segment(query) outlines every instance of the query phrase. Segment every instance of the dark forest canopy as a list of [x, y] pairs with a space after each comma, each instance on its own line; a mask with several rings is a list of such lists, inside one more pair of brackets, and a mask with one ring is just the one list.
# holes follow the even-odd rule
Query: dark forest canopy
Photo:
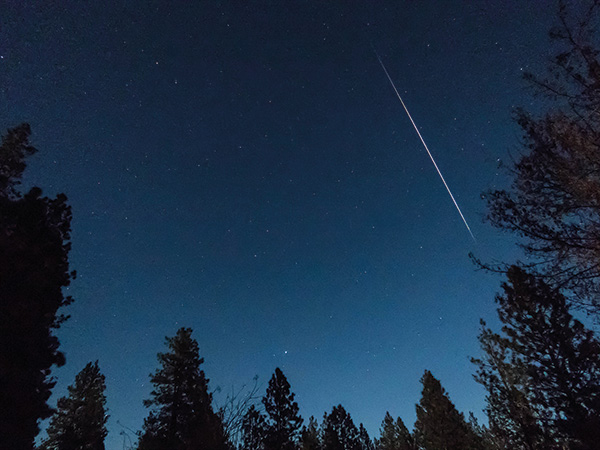
[[180, 328], [174, 337], [166, 338], [167, 352], [158, 354], [159, 368], [150, 378], [154, 388], [149, 399], [144, 401], [144, 405], [150, 409], [149, 415], [145, 420], [138, 447], [139, 450], [157, 450], [167, 448], [175, 450], [197, 449], [216, 450], [228, 450], [228, 445], [220, 416], [213, 411], [211, 394], [208, 389], [208, 380], [200, 366], [205, 360], [199, 356], [198, 344], [191, 336], [192, 332], [191, 328]]
[[74, 384], [68, 387], [68, 396], [60, 398], [57, 403], [57, 410], [53, 416], [47, 429], [47, 437], [42, 443], [38, 450], [64, 450], [71, 449], [104, 450], [104, 440], [107, 434], [106, 423], [108, 417], [106, 413], [105, 377], [100, 371], [98, 361], [88, 363], [76, 376]]
[[600, 2], [596, 0], [574, 3], [560, 2], [558, 25], [549, 33], [558, 51], [546, 76], [529, 74], [525, 77], [538, 93], [547, 100], [545, 112], [541, 114], [518, 109], [515, 117], [522, 130], [524, 151], [509, 170], [514, 180], [510, 190], [494, 190], [485, 194], [489, 209], [487, 217], [493, 225], [521, 237], [520, 244], [527, 256], [527, 262], [522, 264], [529, 271], [543, 278], [548, 285], [570, 292], [569, 300], [596, 316], [600, 311], [600, 57]]
[[482, 358], [473, 360], [477, 367], [476, 380], [484, 386], [487, 392], [487, 413], [492, 434], [501, 448], [534, 449], [565, 448], [594, 449], [600, 437], [600, 343], [591, 331], [571, 315], [565, 297], [537, 278], [517, 267], [511, 267], [508, 273], [508, 282], [503, 285], [504, 294], [496, 296], [499, 318], [503, 326], [501, 333], [494, 333], [483, 323], [479, 338], [484, 354]]
[[52, 410], [47, 403], [55, 382], [50, 376], [52, 366], [62, 366], [66, 361], [59, 349], [59, 343], [53, 332], [65, 319], [57, 310], [71, 302], [71, 298], [63, 294], [63, 288], [69, 285], [75, 274], [69, 271], [69, 263], [71, 211], [65, 195], [61, 194], [54, 198], [43, 197], [41, 189], [35, 187], [23, 194], [18, 189], [26, 165], [25, 159], [37, 151], [29, 142], [31, 130], [28, 124], [23, 124], [8, 131], [2, 138], [0, 149], [0, 405], [0, 442], [3, 448], [31, 450], [39, 428], [38, 421], [50, 417]]

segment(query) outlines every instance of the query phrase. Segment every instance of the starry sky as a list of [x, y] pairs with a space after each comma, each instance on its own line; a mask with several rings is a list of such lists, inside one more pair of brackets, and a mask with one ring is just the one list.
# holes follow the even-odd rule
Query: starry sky
[[[148, 375], [157, 368], [156, 353], [164, 350], [164, 339], [182, 326], [193, 327], [210, 380], [217, 406], [223, 403], [223, 393], [250, 383], [256, 374], [264, 389], [276, 366], [283, 368], [306, 420], [340, 403], [376, 437], [386, 410], [413, 426], [423, 370], [429, 369], [438, 377], [459, 409], [482, 417], [485, 393], [473, 380], [469, 357], [478, 355], [479, 318], [495, 323], [494, 295], [502, 279], [477, 270], [467, 255], [471, 251], [486, 261], [507, 260], [517, 256], [513, 237], [502, 234], [483, 221], [485, 206], [480, 194], [490, 188], [507, 186], [508, 176], [498, 167], [519, 150], [520, 132], [510, 117], [515, 106], [539, 107], [522, 79], [523, 71], [541, 71], [550, 56], [547, 34], [555, 13], [545, 2], [481, 1], [240, 2], [200, 1], [25, 2], [8, 0], [0, 4], [0, 123], [3, 130], [25, 121], [31, 124], [38, 153], [29, 160], [24, 186], [40, 185], [48, 196], [66, 192], [73, 209], [71, 265], [79, 274], [68, 291], [76, 300], [66, 311], [72, 318], [57, 332], [68, 364], [54, 371], [57, 381], [53, 403], [88, 361], [98, 359], [106, 378], [109, 415], [107, 449], [122, 449], [125, 427], [138, 431], [147, 412], [141, 403], [151, 392]], [[373, 48], [380, 54], [477, 238], [473, 242], [376, 58]]]

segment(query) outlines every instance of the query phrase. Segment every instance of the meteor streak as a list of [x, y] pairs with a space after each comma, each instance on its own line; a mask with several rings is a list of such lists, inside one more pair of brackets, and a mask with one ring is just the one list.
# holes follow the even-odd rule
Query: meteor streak
[[399, 93], [393, 81], [381, 59], [375, 50], [374, 51], [376, 56], [389, 81], [402, 105], [429, 156], [446, 189], [452, 200], [469, 233], [474, 241], [476, 240], [462, 212], [449, 187], [445, 180], [428, 147], [424, 140], [411, 115]]

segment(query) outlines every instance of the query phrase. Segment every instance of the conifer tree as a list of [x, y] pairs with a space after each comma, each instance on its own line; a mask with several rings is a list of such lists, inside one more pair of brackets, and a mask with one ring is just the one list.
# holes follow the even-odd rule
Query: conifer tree
[[378, 450], [413, 450], [414, 447], [413, 438], [400, 417], [399, 416], [395, 422], [389, 412], [386, 412], [380, 431], [381, 434], [378, 445]]
[[265, 417], [258, 411], [254, 405], [252, 405], [245, 414], [242, 424], [242, 446], [244, 450], [264, 450], [265, 432]]
[[539, 413], [531, 402], [531, 391], [533, 387], [526, 365], [520, 354], [511, 351], [508, 340], [492, 332], [482, 320], [482, 330], [479, 336], [480, 343], [484, 356], [480, 359], [471, 359], [478, 367], [475, 378], [488, 391], [486, 411], [491, 432], [497, 445], [502, 448], [524, 449], [528, 450], [541, 449], [552, 440], [547, 431], [537, 419]]
[[487, 411], [492, 431], [503, 444], [515, 448], [551, 448], [555, 445], [566, 445], [572, 448], [593, 449], [600, 440], [600, 343], [588, 329], [570, 314], [565, 297], [539, 279], [514, 265], [508, 272], [508, 282], [503, 285], [504, 294], [496, 297], [499, 318], [503, 325], [501, 336], [484, 326], [479, 338], [484, 352], [484, 358], [472, 360], [478, 365], [476, 379], [488, 390]]
[[200, 366], [205, 360], [199, 356], [198, 344], [191, 336], [192, 332], [191, 328], [180, 328], [175, 337], [165, 339], [170, 352], [157, 354], [161, 368], [151, 375], [151, 381], [154, 386], [150, 399], [144, 401], [145, 406], [151, 408], [150, 414], [145, 420], [139, 443], [139, 450], [167, 449], [172, 450], [227, 450], [228, 446], [220, 418], [212, 409], [212, 395], [208, 390], [208, 380]]
[[264, 445], [266, 450], [292, 450], [297, 447], [300, 435], [300, 430], [303, 420], [299, 414], [299, 409], [298, 405], [294, 400], [295, 395], [290, 390], [290, 385], [282, 371], [277, 367], [269, 382], [266, 393], [262, 400], [267, 415], [265, 423], [265, 436]]
[[322, 426], [323, 432], [323, 450], [361, 450], [359, 435], [359, 431], [353, 422], [349, 413], [344, 409], [342, 405], [334, 406], [330, 414], [325, 414]]
[[465, 421], [463, 414], [458, 411], [450, 400], [445, 390], [440, 383], [430, 372], [426, 370], [421, 380], [423, 387], [421, 400], [416, 406], [417, 420], [415, 424], [415, 440], [419, 449], [428, 450], [463, 450], [473, 448], [474, 440], [473, 432]]
[[375, 450], [375, 446], [363, 424], [361, 423], [360, 423], [358, 431], [359, 446], [360, 450]]
[[55, 383], [50, 377], [52, 366], [62, 366], [66, 361], [59, 349], [59, 341], [52, 333], [65, 319], [57, 310], [73, 301], [62, 292], [74, 276], [74, 272], [69, 272], [69, 263], [71, 210], [63, 193], [54, 198], [42, 197], [42, 191], [36, 187], [23, 194], [17, 189], [26, 166], [24, 159], [37, 151], [29, 142], [31, 130], [27, 123], [7, 131], [0, 144], [0, 448], [15, 450], [32, 450], [39, 429], [38, 422], [49, 417], [53, 413], [47, 402]]
[[479, 424], [478, 420], [472, 412], [470, 412], [469, 415], [468, 425], [473, 432], [474, 438], [473, 442], [474, 442], [473, 448], [487, 450], [499, 450], [504, 447], [498, 445], [497, 441], [494, 437], [490, 430], [487, 426]]
[[303, 428], [301, 432], [301, 441], [300, 450], [321, 450], [321, 442], [318, 424], [315, 418], [312, 415], [309, 420], [308, 425]]
[[559, 0], [558, 25], [552, 29], [550, 35], [556, 51], [547, 75], [528, 74], [527, 78], [546, 101], [547, 111], [543, 114], [534, 114], [518, 109], [516, 119], [523, 132], [524, 150], [509, 171], [514, 180], [511, 188], [506, 190], [494, 190], [485, 194], [489, 207], [488, 218], [495, 227], [515, 233], [529, 260], [525, 269], [543, 278], [546, 283], [559, 288], [568, 288], [572, 294], [568, 300], [600, 317], [600, 242], [598, 235], [600, 224], [600, 123], [598, 112], [600, 101], [600, 21], [600, 0], [583, 0], [572, 2]]
[[106, 415], [105, 378], [101, 373], [97, 362], [89, 363], [77, 374], [74, 384], [68, 387], [69, 396], [58, 399], [56, 412], [53, 416], [47, 429], [48, 438], [42, 443], [41, 450], [104, 450], [104, 440], [107, 434], [106, 423], [108, 416]]

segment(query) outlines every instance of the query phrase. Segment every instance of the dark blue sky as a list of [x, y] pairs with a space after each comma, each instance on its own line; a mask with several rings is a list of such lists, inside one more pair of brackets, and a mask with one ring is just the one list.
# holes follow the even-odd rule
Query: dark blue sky
[[[288, 377], [306, 420], [340, 403], [376, 437], [386, 409], [412, 427], [422, 372], [428, 368], [439, 378], [460, 410], [481, 413], [485, 394], [473, 380], [469, 357], [478, 354], [478, 318], [494, 321], [493, 297], [501, 280], [476, 270], [466, 254], [470, 251], [487, 261], [514, 257], [513, 237], [504, 236], [481, 221], [485, 211], [481, 191], [507, 184], [497, 164], [519, 149], [519, 131], [510, 118], [513, 106], [536, 107], [522, 80], [523, 71], [543, 68], [549, 56], [547, 33], [555, 11], [544, 2], [491, 1], [473, 2], [428, 0], [416, 2], [252, 2], [41, 2], [34, 6], [11, 0], [0, 5], [0, 123], [4, 130], [23, 121], [31, 123], [39, 153], [29, 160], [26, 185], [40, 185], [49, 196], [65, 191], [74, 209], [71, 264], [79, 274], [69, 291], [77, 301], [65, 311], [73, 316], [58, 332], [68, 364], [57, 371], [56, 401], [87, 361], [98, 359], [106, 378], [110, 421], [107, 449], [123, 448], [120, 423], [139, 430], [146, 413], [141, 401], [149, 396], [148, 374], [157, 368], [156, 353], [164, 349], [163, 339], [184, 325], [194, 328], [212, 387], [239, 387], [258, 374], [264, 386], [278, 365]], [[375, 57], [371, 43], [383, 59], [477, 238], [474, 244]]]

